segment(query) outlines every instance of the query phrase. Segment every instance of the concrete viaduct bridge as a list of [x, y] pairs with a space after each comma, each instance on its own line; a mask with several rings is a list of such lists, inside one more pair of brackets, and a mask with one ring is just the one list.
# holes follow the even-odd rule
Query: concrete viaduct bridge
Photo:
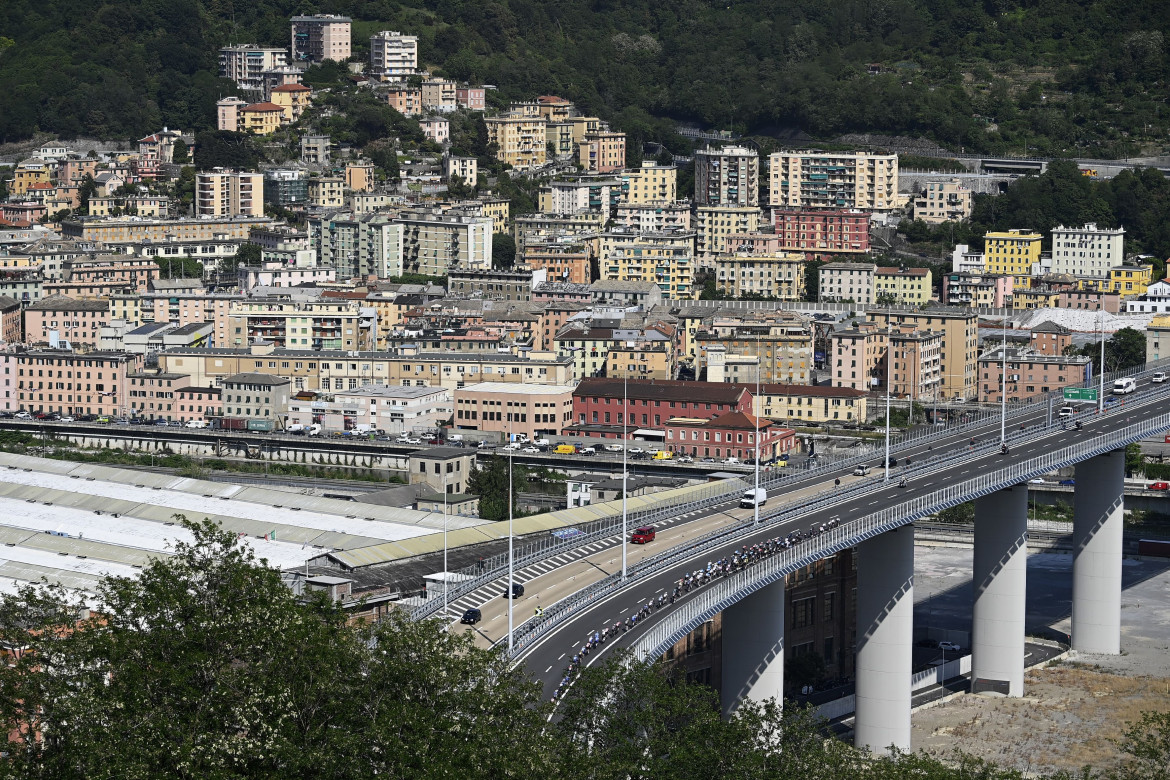
[[779, 696], [783, 694], [784, 577], [811, 563], [850, 547], [858, 548], [855, 740], [875, 751], [910, 748], [914, 521], [960, 503], [976, 500], [972, 658], [972, 690], [1023, 695], [1026, 584], [1027, 480], [1056, 469], [1075, 466], [1072, 645], [1077, 651], [1119, 653], [1125, 445], [1170, 430], [1170, 386], [1149, 384], [1151, 369], [1130, 374], [1139, 379], [1139, 390], [1103, 413], [1082, 413], [1082, 431], [1050, 419], [1040, 408], [1020, 411], [1021, 430], [1009, 425], [1010, 454], [1000, 452], [998, 425], [982, 431], [976, 443], [943, 433], [916, 442], [914, 466], [906, 471], [906, 487], [877, 478], [835, 489], [810, 501], [769, 510], [758, 525], [748, 522], [663, 552], [630, 569], [628, 579], [612, 575], [551, 606], [539, 623], [529, 621], [518, 635], [512, 656], [528, 665], [550, 695], [563, 674], [565, 653], [585, 636], [627, 615], [630, 608], [667, 591], [683, 576], [742, 548], [837, 518], [835, 527], [682, 596], [671, 608], [663, 607], [585, 659], [594, 664], [614, 647], [631, 647], [640, 658], [655, 658], [715, 614], [723, 612], [723, 706], [729, 712], [743, 699]]

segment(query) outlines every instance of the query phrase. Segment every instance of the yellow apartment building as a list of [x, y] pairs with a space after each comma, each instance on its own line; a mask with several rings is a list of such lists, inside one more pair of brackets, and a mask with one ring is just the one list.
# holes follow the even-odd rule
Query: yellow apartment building
[[488, 143], [498, 145], [497, 158], [517, 170], [530, 170], [543, 166], [546, 161], [547, 145], [544, 118], [540, 117], [507, 114], [502, 116], [485, 118], [485, 122], [488, 130]]
[[755, 414], [760, 417], [776, 420], [792, 420], [807, 424], [856, 421], [863, 423], [866, 419], [868, 394], [864, 391], [846, 387], [811, 386], [805, 385], [766, 383], [760, 385], [758, 396], [753, 385], [747, 385], [753, 394]]
[[689, 247], [679, 247], [675, 241], [660, 241], [654, 236], [641, 235], [613, 247], [608, 254], [600, 258], [601, 279], [624, 281], [644, 281], [656, 284], [663, 292], [664, 297], [675, 299], [693, 299], [697, 294], [693, 285], [694, 257]]
[[924, 305], [931, 300], [933, 289], [932, 273], [929, 269], [915, 268], [877, 267], [874, 276], [874, 301], [881, 303], [891, 303], [899, 305], [918, 306]]
[[805, 293], [805, 255], [798, 253], [774, 253], [766, 255], [724, 254], [716, 255], [714, 262], [716, 287], [731, 297], [741, 297], [747, 294], [760, 295], [781, 300], [800, 301]]
[[270, 135], [276, 132], [285, 120], [285, 108], [270, 101], [248, 105], [238, 109], [239, 132], [248, 132], [258, 135]]
[[1024, 230], [1015, 229], [1004, 232], [990, 232], [985, 235], [985, 259], [984, 270], [989, 273], [1013, 276], [1013, 284], [1018, 287], [1027, 287], [1032, 273], [1032, 264], [1040, 262], [1041, 248], [1041, 234]]
[[270, 103], [282, 107], [283, 113], [282, 121], [286, 123], [296, 122], [310, 105], [312, 92], [310, 88], [300, 84], [285, 84], [271, 89]]
[[639, 168], [626, 170], [621, 173], [620, 202], [626, 204], [672, 203], [677, 200], [677, 169], [672, 165], [659, 165], [654, 162], [643, 162]]

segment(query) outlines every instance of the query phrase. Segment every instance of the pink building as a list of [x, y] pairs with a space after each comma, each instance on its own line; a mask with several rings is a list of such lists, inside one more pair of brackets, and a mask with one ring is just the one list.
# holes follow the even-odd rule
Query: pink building
[[132, 415], [153, 419], [179, 420], [177, 390], [190, 386], [190, 376], [183, 374], [156, 372], [134, 372], [127, 375], [128, 385], [128, 406]]
[[486, 107], [485, 90], [483, 87], [456, 87], [456, 101], [459, 106], [471, 110], [483, 111]]
[[220, 388], [191, 386], [187, 386], [176, 389], [175, 394], [175, 403], [177, 407], [177, 419], [184, 422], [192, 420], [202, 420], [206, 421], [216, 418], [222, 417], [222, 392]]
[[731, 235], [726, 238], [725, 250], [727, 254], [767, 255], [778, 254], [781, 250], [781, 238], [773, 233], [740, 233]]
[[186, 294], [151, 294], [142, 298], [142, 319], [146, 321], [148, 312], [152, 312], [153, 322], [183, 325], [209, 322], [214, 324], [213, 343], [217, 346], [225, 346], [229, 344], [229, 311], [232, 303], [245, 300], [246, 296], [235, 294], [214, 294], [188, 293]]
[[419, 121], [420, 127], [428, 139], [440, 144], [446, 143], [450, 138], [450, 123], [448, 119], [440, 117], [430, 117]]
[[505, 440], [521, 435], [534, 439], [543, 437], [559, 435], [562, 429], [572, 422], [573, 406], [573, 387], [566, 385], [546, 385], [488, 382], [481, 382], [454, 390], [455, 408], [454, 426], [456, 430], [474, 430], [495, 433]]
[[781, 242], [781, 250], [804, 252], [809, 259], [816, 259], [821, 255], [847, 253], [852, 255], [869, 252], [869, 215], [864, 212], [849, 210], [773, 209], [774, 230]]
[[1008, 398], [1014, 401], [1027, 399], [1092, 379], [1092, 363], [1088, 356], [1045, 355], [1029, 347], [1020, 347], [1008, 345], [1006, 357], [1001, 346], [980, 355], [978, 362], [979, 400], [984, 403], [998, 403], [1002, 397], [1004, 370], [1006, 364], [1006, 389]]
[[954, 272], [943, 275], [941, 301], [951, 306], [1004, 308], [1009, 306], [1014, 287], [1013, 277], [1009, 275], [988, 274], [975, 272]]
[[6, 394], [6, 407], [34, 411], [57, 412], [63, 414], [128, 415], [128, 388], [127, 375], [139, 368], [140, 357], [124, 352], [95, 351], [82, 354], [58, 350], [35, 350], [8, 356], [9, 367], [15, 362], [13, 395]]
[[109, 323], [109, 302], [104, 300], [75, 299], [64, 296], [51, 296], [29, 305], [25, 310], [24, 339], [26, 343], [50, 344], [55, 335], [60, 341], [67, 341], [75, 347], [86, 345], [94, 347], [99, 343], [100, 330]]

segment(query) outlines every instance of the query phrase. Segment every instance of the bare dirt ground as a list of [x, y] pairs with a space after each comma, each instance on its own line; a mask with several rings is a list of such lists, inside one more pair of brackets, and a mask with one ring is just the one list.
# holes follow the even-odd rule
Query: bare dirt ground
[[[964, 695], [914, 713], [912, 747], [944, 757], [957, 750], [1030, 773], [1077, 770], [1089, 764], [1097, 770], [1118, 766], [1123, 755], [1115, 742], [1143, 710], [1170, 711], [1170, 562], [1126, 559], [1123, 564], [1121, 656], [1077, 655], [1027, 672], [1023, 699]], [[1027, 628], [1033, 633], [1047, 627], [1063, 634], [1070, 630], [1071, 556], [1054, 554], [1029, 555]], [[969, 550], [926, 550], [919, 548], [920, 563], [916, 568], [916, 588], [933, 589], [934, 615], [956, 620], [969, 605]]]

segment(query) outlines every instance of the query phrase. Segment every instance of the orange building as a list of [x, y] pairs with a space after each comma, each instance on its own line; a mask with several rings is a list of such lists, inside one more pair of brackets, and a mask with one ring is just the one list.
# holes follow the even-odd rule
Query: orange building
[[298, 84], [285, 84], [271, 89], [270, 102], [283, 108], [283, 122], [295, 122], [310, 105], [312, 90], [308, 87]]

